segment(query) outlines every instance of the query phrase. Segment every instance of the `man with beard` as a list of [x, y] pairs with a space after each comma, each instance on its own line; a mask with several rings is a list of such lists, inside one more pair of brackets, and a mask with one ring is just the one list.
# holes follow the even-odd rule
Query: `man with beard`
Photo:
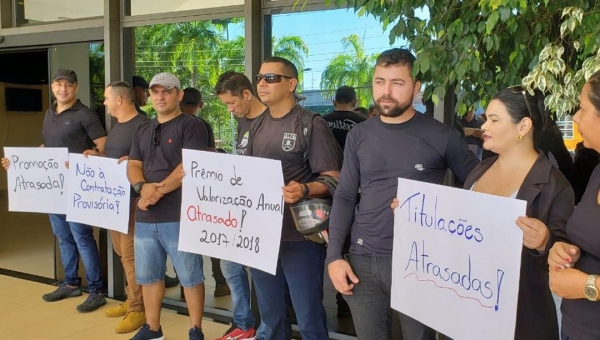
[[[408, 50], [395, 48], [384, 52], [377, 58], [373, 81], [373, 94], [379, 115], [354, 127], [347, 136], [343, 165], [330, 216], [329, 243], [326, 261], [330, 277], [337, 291], [343, 294], [350, 307], [358, 339], [391, 339], [391, 321], [390, 306], [394, 217], [390, 205], [397, 193], [397, 177], [438, 184], [442, 184], [449, 167], [462, 182], [478, 163], [477, 157], [469, 150], [465, 141], [456, 131], [432, 118], [415, 111], [411, 104], [420, 91], [421, 81], [410, 76], [415, 58]], [[435, 340], [435, 331], [406, 315], [398, 314], [404, 339], [417, 340]], [[342, 258], [342, 249], [345, 238], [351, 230], [351, 246], [347, 261]], [[357, 194], [360, 187], [361, 197], [357, 207]]]

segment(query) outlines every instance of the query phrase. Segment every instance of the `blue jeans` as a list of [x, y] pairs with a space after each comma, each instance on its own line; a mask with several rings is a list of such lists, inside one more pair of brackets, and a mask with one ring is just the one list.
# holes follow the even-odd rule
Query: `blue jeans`
[[[392, 256], [380, 257], [363, 255], [351, 254], [347, 256], [353, 271], [360, 281], [353, 289], [353, 295], [344, 296], [349, 305], [358, 339], [381, 340], [389, 340], [391, 336], [391, 327], [392, 313], [397, 313], [391, 309]], [[403, 338], [409, 340], [436, 340], [436, 332], [418, 321], [398, 312]]]
[[100, 257], [96, 241], [95, 241], [92, 227], [84, 224], [66, 221], [66, 215], [48, 214], [54, 235], [57, 237], [61, 259], [65, 274], [65, 282], [69, 285], [77, 286], [81, 285], [81, 279], [78, 275], [79, 255], [80, 255], [86, 271], [86, 277], [88, 284], [88, 288], [90, 292], [102, 290], [103, 286], [103, 279], [101, 274]]
[[277, 267], [275, 276], [256, 269], [251, 268], [251, 272], [255, 285], [261, 320], [259, 331], [258, 340], [289, 340], [291, 331], [286, 300], [286, 282], [296, 316], [302, 340], [322, 340], [329, 339], [325, 309], [322, 302], [323, 298], [323, 284], [325, 247], [307, 241], [281, 242]]
[[561, 340], [576, 340], [568, 336], [563, 333], [561, 333]]
[[553, 299], [555, 303], [557, 315], [557, 319], [558, 323], [559, 333], [563, 333], [561, 332], [562, 320], [562, 315], [561, 310], [562, 298], [559, 296], [553, 293], [552, 292]]
[[229, 287], [231, 292], [231, 297], [233, 305], [233, 315], [234, 322], [240, 329], [247, 330], [255, 326], [255, 319], [250, 308], [250, 290], [247, 269], [242, 265], [231, 261], [221, 260], [220, 263], [221, 269]]
[[164, 280], [166, 269], [166, 259], [168, 255], [171, 259], [179, 280], [182, 287], [193, 287], [204, 283], [203, 266], [203, 259], [201, 255], [180, 251], [178, 249], [179, 236], [180, 226], [180, 222], [154, 223], [148, 223], [136, 222], [134, 234], [134, 242], [136, 281], [138, 285], [148, 285]]

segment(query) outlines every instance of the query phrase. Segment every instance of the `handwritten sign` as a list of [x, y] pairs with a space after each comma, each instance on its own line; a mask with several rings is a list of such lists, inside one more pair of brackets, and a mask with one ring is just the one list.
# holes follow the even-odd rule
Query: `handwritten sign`
[[127, 161], [117, 164], [117, 159], [91, 156], [87, 158], [80, 154], [70, 153], [69, 158], [69, 181], [67, 201], [67, 221], [83, 223], [121, 232], [127, 234], [130, 209], [130, 185], [126, 175]]
[[395, 211], [395, 219], [391, 303], [393, 308], [414, 318], [440, 332], [455, 339], [514, 339], [523, 232], [515, 224], [516, 217], [525, 215], [527, 202], [399, 178], [398, 192], [399, 207]]
[[10, 160], [8, 171], [9, 211], [61, 214], [66, 214], [67, 176], [67, 170], [65, 163], [68, 159], [68, 148], [13, 147], [4, 147], [4, 156]]
[[282, 188], [284, 184], [281, 163], [274, 160], [183, 149], [183, 165], [186, 175], [183, 179], [182, 190], [181, 226], [179, 244], [179, 250], [195, 253], [228, 260], [249, 266], [275, 275], [279, 249], [284, 207]]

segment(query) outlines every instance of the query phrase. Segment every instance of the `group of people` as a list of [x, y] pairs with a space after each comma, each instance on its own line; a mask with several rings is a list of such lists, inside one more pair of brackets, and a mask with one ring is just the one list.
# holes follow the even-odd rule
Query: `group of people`
[[[381, 53], [376, 62], [373, 79], [374, 117], [366, 119], [353, 112], [357, 96], [351, 88], [343, 87], [336, 92], [335, 111], [323, 117], [298, 105], [295, 95], [298, 79], [296, 65], [281, 57], [271, 57], [263, 61], [254, 88], [245, 74], [229, 71], [220, 76], [214, 91], [229, 110], [239, 118], [235, 152], [240, 155], [281, 160], [285, 185], [281, 190], [286, 205], [329, 195], [329, 187], [317, 180], [321, 175], [339, 178], [329, 219], [329, 247], [306, 240], [296, 229], [289, 208], [284, 211], [280, 248], [275, 275], [249, 267], [254, 284], [261, 321], [257, 329], [250, 308], [249, 272], [243, 265], [224, 260], [219, 263], [231, 291], [235, 323], [221, 339], [291, 339], [291, 319], [288, 309], [293, 308], [302, 340], [328, 340], [327, 318], [323, 302], [324, 269], [338, 292], [338, 305], [347, 303], [359, 339], [391, 339], [393, 313], [400, 321], [402, 337], [407, 340], [434, 340], [436, 331], [414, 319], [390, 309], [395, 197], [398, 177], [442, 185], [449, 168], [467, 190], [526, 200], [528, 212], [515, 223], [524, 232], [515, 339], [591, 340], [600, 338], [598, 290], [600, 269], [600, 238], [594, 227], [600, 216], [600, 169], [596, 168], [576, 209], [572, 185], [541, 150], [540, 135], [551, 120], [538, 90], [534, 95], [519, 85], [503, 90], [493, 97], [486, 110], [486, 121], [481, 127], [482, 146], [496, 155], [481, 162], [456, 130], [414, 110], [413, 103], [421, 89], [421, 81], [411, 75], [415, 58], [409, 50], [394, 48]], [[52, 90], [57, 102], [46, 113], [43, 128], [44, 147], [67, 147], [71, 153], [114, 158], [117, 163], [128, 159], [127, 174], [133, 188], [129, 234], [110, 232], [115, 250], [121, 257], [127, 277], [127, 302], [106, 312], [112, 316], [125, 316], [120, 332], [137, 330], [133, 340], [164, 339], [159, 316], [165, 291], [166, 258], [170, 256], [186, 299], [190, 321], [189, 339], [204, 339], [202, 324], [205, 293], [202, 256], [178, 251], [182, 169], [182, 149], [215, 150], [207, 122], [182, 112], [185, 94], [177, 77], [167, 73], [156, 74], [148, 85], [156, 118], [150, 119], [138, 113], [134, 88], [124, 81], [108, 83], [104, 94], [106, 111], [117, 120], [107, 136], [98, 117], [76, 99], [77, 77], [72, 70], [60, 70], [52, 80]], [[82, 295], [77, 269], [78, 254], [84, 261], [90, 296], [76, 308], [82, 312], [93, 311], [106, 304], [99, 266], [100, 259], [91, 227], [67, 221], [64, 215], [50, 215], [51, 225], [58, 239], [66, 280], [53, 292], [43, 296], [49, 302]], [[590, 78], [581, 92], [580, 109], [574, 117], [587, 147], [600, 151], [600, 71]], [[552, 292], [563, 298], [561, 336]], [[4, 157], [1, 164], [7, 169], [11, 163]]]

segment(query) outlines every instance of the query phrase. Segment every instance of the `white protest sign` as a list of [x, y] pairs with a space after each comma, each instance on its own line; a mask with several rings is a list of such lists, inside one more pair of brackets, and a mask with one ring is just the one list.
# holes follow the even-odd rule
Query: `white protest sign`
[[87, 224], [121, 232], [127, 234], [130, 209], [130, 185], [126, 175], [127, 161], [117, 164], [117, 159], [91, 156], [87, 158], [80, 154], [70, 153], [69, 158], [69, 181], [67, 201], [67, 221]]
[[68, 159], [68, 148], [22, 147], [4, 147], [4, 156], [9, 159], [10, 163], [8, 170], [9, 211], [61, 214], [66, 214], [67, 178], [68, 169], [65, 164]]
[[520, 216], [525, 216], [527, 202], [399, 178], [398, 193], [399, 206], [395, 211], [391, 305], [395, 309], [456, 340], [471, 339], [503, 340], [514, 338], [521, 260], [523, 234], [514, 221]]
[[284, 208], [282, 189], [284, 185], [281, 162], [267, 159], [183, 149], [183, 167], [186, 175], [183, 179], [182, 192], [181, 222], [179, 244], [179, 250], [215, 257], [240, 263], [275, 275], [279, 250]]

